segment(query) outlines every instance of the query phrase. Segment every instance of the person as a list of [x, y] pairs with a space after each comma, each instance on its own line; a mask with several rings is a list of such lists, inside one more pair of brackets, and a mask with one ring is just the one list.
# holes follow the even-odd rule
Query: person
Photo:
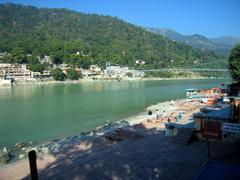
[[160, 115], [158, 109], [157, 108], [155, 113], [156, 115], [156, 119], [157, 121], [160, 117]]
[[166, 111], [164, 109], [161, 115], [163, 117], [167, 116], [166, 115]]
[[153, 116], [152, 118], [152, 111], [150, 109], [148, 112], [148, 116], [147, 120], [148, 122], [152, 120]]
[[170, 122], [171, 122], [172, 118], [171, 116], [169, 117], [168, 117], [167, 121]]
[[174, 115], [173, 111], [167, 121], [170, 122], [172, 121], [173, 117], [173, 113]]

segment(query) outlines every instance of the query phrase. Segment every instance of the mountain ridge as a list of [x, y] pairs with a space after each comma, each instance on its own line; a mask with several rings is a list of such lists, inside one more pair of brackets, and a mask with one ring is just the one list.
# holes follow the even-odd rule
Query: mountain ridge
[[[162, 68], [171, 66], [182, 67], [188, 65], [200, 66], [203, 67], [205, 63], [212, 62], [212, 66], [226, 66], [226, 59], [209, 51], [204, 51], [195, 49], [190, 46], [167, 39], [163, 36], [147, 31], [145, 28], [134, 25], [115, 17], [101, 15], [82, 13], [66, 9], [48, 8], [37, 8], [33, 6], [27, 6], [8, 3], [6, 4], [0, 4], [0, 51], [12, 52], [15, 48], [20, 48], [25, 52], [42, 56], [54, 54], [65, 62], [80, 66], [83, 61], [87, 61], [98, 64], [104, 64], [106, 60], [118, 64], [134, 66], [136, 60], [143, 59], [146, 63], [145, 68]], [[74, 55], [77, 51], [81, 52], [82, 56], [78, 57]]]
[[202, 49], [205, 50], [210, 50], [215, 52], [216, 53], [228, 56], [231, 50], [236, 44], [240, 43], [240, 37], [224, 36], [223, 36], [216, 38], [209, 38], [205, 36], [200, 34], [184, 35], [176, 31], [169, 28], [145, 28], [151, 32], [157, 33], [169, 38], [169, 39], [185, 43], [196, 48]]

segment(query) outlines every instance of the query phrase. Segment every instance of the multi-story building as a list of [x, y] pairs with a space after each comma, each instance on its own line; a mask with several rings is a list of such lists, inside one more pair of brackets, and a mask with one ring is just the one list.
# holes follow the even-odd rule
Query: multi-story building
[[50, 71], [46, 70], [44, 70], [43, 73], [37, 72], [35, 72], [31, 71], [31, 78], [38, 79], [43, 79], [51, 77], [51, 75]]
[[0, 76], [4, 79], [10, 79], [12, 78], [16, 80], [26, 80], [31, 78], [31, 72], [28, 68], [27, 70], [27, 65], [25, 64], [18, 65], [12, 64], [0, 64], [0, 70], [1, 68], [0, 73], [1, 73]]

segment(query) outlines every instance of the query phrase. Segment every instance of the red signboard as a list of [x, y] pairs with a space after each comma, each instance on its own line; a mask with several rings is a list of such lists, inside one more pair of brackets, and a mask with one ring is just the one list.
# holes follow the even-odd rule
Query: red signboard
[[203, 136], [208, 138], [217, 139], [221, 139], [221, 123], [220, 123], [217, 121], [204, 121], [203, 126]]

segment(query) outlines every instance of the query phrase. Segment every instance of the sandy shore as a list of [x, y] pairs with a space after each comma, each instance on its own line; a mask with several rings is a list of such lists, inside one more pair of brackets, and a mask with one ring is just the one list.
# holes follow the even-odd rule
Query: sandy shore
[[[91, 144], [97, 141], [102, 142], [103, 146], [112, 146], [112, 144], [106, 141], [105, 135], [113, 133], [117, 129], [122, 128], [126, 129], [131, 128], [136, 128], [134, 132], [141, 133], [143, 129], [137, 127], [144, 127], [144, 129], [156, 129], [161, 131], [165, 129], [165, 123], [169, 121], [184, 125], [193, 122], [192, 114], [199, 111], [199, 108], [206, 105], [198, 101], [184, 99], [182, 100], [171, 101], [163, 102], [159, 103], [146, 108], [145, 112], [140, 113], [136, 116], [130, 117], [121, 121], [113, 123], [109, 123], [103, 126], [97, 128], [97, 129], [87, 133], [83, 133], [78, 136], [72, 136], [59, 140], [55, 142], [51, 142], [40, 146], [49, 149], [49, 152], [41, 153], [38, 154], [38, 159], [37, 161], [39, 170], [43, 170], [50, 164], [54, 164], [56, 158], [61, 154], [63, 160], [67, 154], [71, 156], [71, 147], [73, 146], [80, 151], [85, 152], [91, 149]], [[21, 179], [29, 174], [29, 170], [28, 159], [24, 159], [5, 165], [0, 166], [0, 179]], [[147, 114], [148, 110], [152, 110], [154, 114], [156, 109], [160, 112], [166, 111], [165, 116], [156, 120], [151, 121], [147, 121], [148, 117]], [[183, 114], [179, 120], [179, 113]]]

